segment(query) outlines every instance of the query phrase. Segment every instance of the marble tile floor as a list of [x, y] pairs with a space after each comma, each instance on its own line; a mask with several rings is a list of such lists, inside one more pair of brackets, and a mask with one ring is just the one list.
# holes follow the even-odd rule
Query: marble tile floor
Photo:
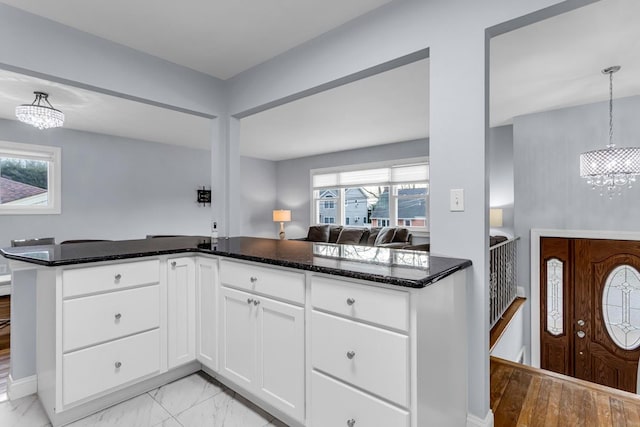
[[[191, 427], [287, 427], [286, 425], [231, 390], [222, 385], [204, 373], [199, 372], [140, 395], [70, 424], [70, 427]], [[36, 395], [32, 395], [13, 401], [0, 402], [0, 427], [45, 427], [51, 425]]]

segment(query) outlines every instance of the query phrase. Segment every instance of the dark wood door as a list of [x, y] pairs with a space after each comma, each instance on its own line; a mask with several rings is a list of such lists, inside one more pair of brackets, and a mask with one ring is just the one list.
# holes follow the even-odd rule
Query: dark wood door
[[[640, 242], [615, 240], [544, 238], [541, 243], [541, 353], [541, 364], [542, 368], [635, 393], [638, 364], [640, 356]], [[553, 309], [559, 312], [554, 318]], [[563, 295], [558, 299], [560, 291]]]

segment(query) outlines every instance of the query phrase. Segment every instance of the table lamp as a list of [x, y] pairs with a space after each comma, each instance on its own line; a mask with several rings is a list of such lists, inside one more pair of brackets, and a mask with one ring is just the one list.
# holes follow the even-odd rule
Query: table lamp
[[279, 238], [284, 241], [285, 237], [284, 222], [291, 222], [291, 210], [273, 210], [273, 222], [280, 222]]

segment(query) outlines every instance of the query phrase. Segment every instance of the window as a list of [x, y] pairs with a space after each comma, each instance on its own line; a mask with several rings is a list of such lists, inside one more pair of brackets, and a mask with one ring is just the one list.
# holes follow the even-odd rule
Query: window
[[0, 141], [0, 214], [56, 214], [61, 212], [60, 199], [61, 180], [60, 175], [60, 162], [61, 152], [60, 148]]
[[333, 217], [324, 217], [324, 219], [323, 223], [328, 224], [334, 224], [335, 222], [335, 218]]
[[428, 218], [429, 168], [424, 158], [418, 162], [409, 164], [386, 164], [382, 167], [370, 167], [373, 165], [364, 165], [354, 166], [348, 170], [342, 168], [338, 170], [312, 170], [312, 188], [314, 204], [312, 211], [316, 223], [328, 223], [327, 217], [342, 225], [370, 225], [371, 227], [402, 226], [410, 227], [415, 230], [428, 230]]

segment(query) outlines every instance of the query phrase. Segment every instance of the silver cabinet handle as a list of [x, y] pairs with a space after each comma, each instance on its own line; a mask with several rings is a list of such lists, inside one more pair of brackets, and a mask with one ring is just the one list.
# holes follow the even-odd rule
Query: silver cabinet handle
[[121, 313], [118, 313], [114, 315], [115, 319], [116, 320], [120, 320], [122, 316]]
[[248, 304], [254, 303], [254, 299], [252, 298], [248, 298], [247, 301]]
[[256, 306], [260, 304], [260, 300], [254, 300], [253, 302], [254, 306]]
[[356, 420], [354, 419], [350, 419], [348, 420], [347, 421], [347, 426], [350, 427], [354, 427], [354, 426], [356, 422]]
[[114, 277], [116, 281], [119, 281], [122, 277], [122, 275], [118, 273], [118, 275], [117, 273]]
[[581, 339], [583, 339], [586, 335], [587, 334], [583, 331], [577, 331], [577, 336]]
[[346, 301], [349, 306], [353, 305], [355, 303], [355, 299], [351, 298], [348, 298]]
[[346, 354], [347, 358], [349, 359], [353, 359], [356, 353], [354, 352], [356, 351], [348, 351]]
[[171, 261], [171, 267], [174, 268], [175, 268], [177, 264], [174, 260], [172, 263]]
[[257, 282], [258, 278], [257, 280], [257, 277], [253, 276], [251, 277], [250, 278], [250, 282], [253, 283]]
[[122, 366], [122, 363], [120, 361], [116, 361], [118, 362], [115, 362], [115, 368], [118, 369]]

